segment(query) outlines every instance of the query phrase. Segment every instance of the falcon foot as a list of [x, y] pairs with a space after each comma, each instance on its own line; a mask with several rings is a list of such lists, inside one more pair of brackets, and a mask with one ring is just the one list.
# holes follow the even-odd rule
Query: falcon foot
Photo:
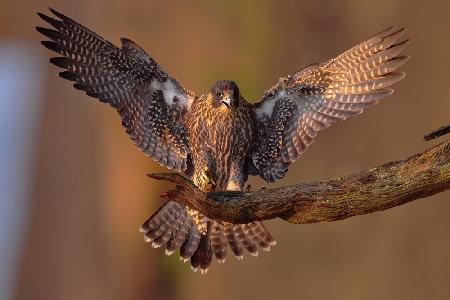
[[199, 177], [198, 181], [195, 182], [198, 187], [205, 192], [211, 192], [215, 190], [216, 186], [216, 184], [214, 180], [213, 180], [209, 170], [206, 169], [202, 171]]

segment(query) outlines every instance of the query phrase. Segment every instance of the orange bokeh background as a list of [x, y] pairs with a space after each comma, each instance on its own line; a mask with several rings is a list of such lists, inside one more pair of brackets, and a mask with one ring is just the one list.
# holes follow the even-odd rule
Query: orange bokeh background
[[[137, 227], [163, 203], [157, 196], [171, 185], [149, 180], [145, 173], [166, 171], [142, 154], [132, 143], [122, 129], [119, 117], [112, 109], [73, 89], [68, 82], [58, 78], [56, 67], [44, 62], [40, 71], [44, 79], [44, 93], [28, 101], [41, 101], [41, 110], [36, 127], [36, 142], [32, 149], [33, 163], [28, 215], [13, 282], [13, 299], [381, 299], [450, 299], [450, 205], [448, 192], [385, 211], [337, 222], [308, 225], [292, 225], [280, 220], [266, 222], [278, 243], [271, 253], [261, 253], [257, 259], [247, 255], [242, 263], [229, 255], [226, 265], [213, 265], [206, 277], [192, 272], [174, 254], [170, 257], [144, 243]], [[422, 1], [269, 1], [85, 1], [22, 1], [0, 0], [0, 44], [19, 40], [27, 43], [39, 60], [47, 62], [51, 54], [38, 44], [42, 38], [33, 28], [43, 24], [35, 12], [47, 12], [47, 5], [55, 8], [117, 44], [120, 37], [128, 37], [142, 46], [170, 73], [190, 89], [202, 94], [218, 79], [233, 79], [238, 83], [245, 98], [255, 102], [281, 76], [286, 75], [305, 65], [330, 58], [392, 24], [408, 27], [407, 35], [412, 41], [406, 52], [412, 57], [402, 69], [408, 76], [395, 86], [395, 94], [361, 115], [336, 125], [320, 134], [317, 140], [283, 180], [271, 185], [255, 178], [250, 181], [254, 187], [272, 187], [342, 176], [419, 152], [440, 141], [423, 142], [424, 133], [450, 122], [449, 56], [450, 52], [450, 1], [438, 1], [426, 4]]]

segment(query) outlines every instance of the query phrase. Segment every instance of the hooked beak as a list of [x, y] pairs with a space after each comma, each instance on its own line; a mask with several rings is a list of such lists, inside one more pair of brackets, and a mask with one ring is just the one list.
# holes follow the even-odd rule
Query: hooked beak
[[228, 109], [231, 107], [231, 99], [232, 101], [230, 93], [225, 93], [221, 101]]

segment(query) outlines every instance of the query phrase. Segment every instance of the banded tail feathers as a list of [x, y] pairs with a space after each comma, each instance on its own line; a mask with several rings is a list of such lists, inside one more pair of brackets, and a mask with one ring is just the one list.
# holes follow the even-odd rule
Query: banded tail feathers
[[214, 255], [219, 263], [224, 263], [226, 259], [228, 246], [239, 260], [243, 260], [244, 248], [253, 256], [258, 256], [258, 247], [268, 252], [276, 243], [265, 227], [262, 222], [253, 222], [246, 224], [237, 224], [207, 219], [205, 232], [202, 234], [197, 224], [191, 215], [191, 210], [184, 205], [170, 200], [157, 211], [140, 227], [140, 231], [144, 234], [144, 240], [152, 245], [152, 247], [157, 248], [166, 245], [165, 253], [169, 255], [173, 254], [176, 250], [180, 249], [180, 260], [185, 262], [190, 261], [191, 269], [195, 271], [200, 270], [202, 274], [206, 274], [211, 264]]

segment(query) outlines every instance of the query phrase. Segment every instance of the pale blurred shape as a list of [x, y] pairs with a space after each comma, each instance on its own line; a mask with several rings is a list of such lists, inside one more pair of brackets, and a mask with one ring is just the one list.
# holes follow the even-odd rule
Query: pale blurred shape
[[17, 264], [20, 258], [25, 227], [28, 217], [29, 203], [32, 184], [34, 147], [36, 140], [37, 122], [42, 104], [41, 98], [42, 94], [43, 78], [41, 73], [43, 60], [34, 54], [28, 43], [14, 41], [0, 43], [0, 138], [2, 147], [0, 147], [0, 263], [0, 299], [11, 299], [15, 282]]

